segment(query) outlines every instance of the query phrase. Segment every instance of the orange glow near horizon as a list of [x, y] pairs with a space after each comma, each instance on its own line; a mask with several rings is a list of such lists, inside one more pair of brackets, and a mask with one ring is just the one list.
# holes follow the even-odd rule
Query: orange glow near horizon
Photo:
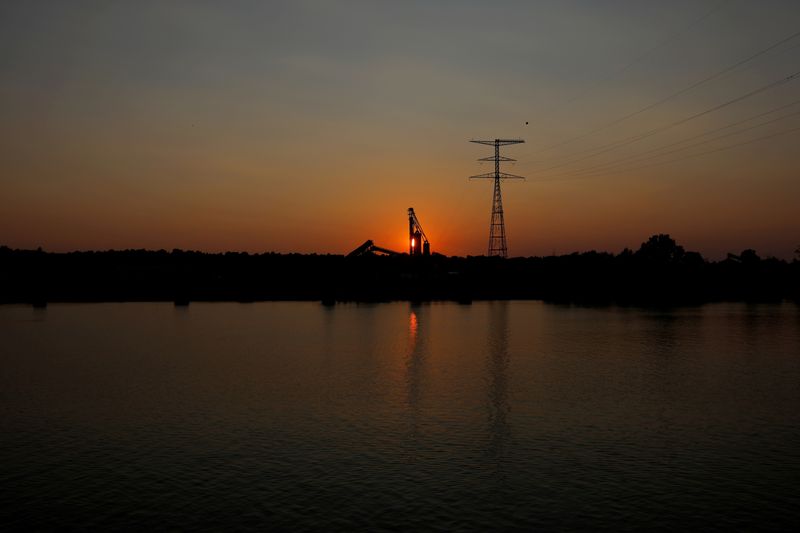
[[[671, 26], [698, 16], [692, 4], [632, 4], [623, 18], [615, 7], [556, 2], [546, 10], [536, 3], [509, 4], [500, 11], [486, 4], [402, 4], [387, 18], [385, 9], [360, 7], [357, 32], [351, 10], [286, 2], [277, 18], [269, 6], [196, 8], [125, 3], [103, 11], [85, 4], [65, 8], [21, 2], [9, 6], [0, 18], [4, 66], [0, 71], [0, 246], [51, 251], [134, 249], [346, 254], [368, 239], [388, 249], [409, 251], [407, 208], [413, 205], [435, 254], [482, 255], [487, 251], [492, 194], [491, 180], [467, 180], [490, 169], [475, 160], [491, 155], [490, 147], [469, 143], [469, 138], [519, 137], [526, 143], [502, 149], [504, 171], [528, 177], [526, 182], [504, 181], [502, 189], [509, 257], [636, 249], [653, 234], [668, 233], [682, 246], [714, 259], [752, 247], [761, 255], [791, 259], [800, 243], [798, 117], [781, 110], [752, 130], [636, 166], [614, 162], [649, 157], [667, 147], [674, 152], [719, 129], [795, 101], [800, 80], [792, 80], [714, 112], [652, 135], [643, 135], [792, 73], [789, 54], [765, 55], [744, 67], [607, 128], [602, 127], [693, 82], [700, 72], [715, 72], [792, 32], [800, 5], [757, 9], [771, 24], [747, 25], [744, 33], [733, 18], [719, 34], [697, 32], [698, 43], [675, 41], [658, 52], [661, 63], [637, 62], [621, 76], [599, 79], [597, 74], [642, 47], [650, 49], [666, 29], [656, 22], [671, 16]], [[486, 42], [474, 38], [476, 24], [486, 24]], [[512, 53], [520, 61], [495, 61]], [[772, 134], [767, 142], [744, 142]], [[582, 32], [563, 32], [578, 23]]]

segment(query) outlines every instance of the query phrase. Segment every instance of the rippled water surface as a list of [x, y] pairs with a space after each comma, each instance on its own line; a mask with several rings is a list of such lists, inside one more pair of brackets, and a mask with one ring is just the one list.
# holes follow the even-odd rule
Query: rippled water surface
[[194, 304], [185, 309], [159, 303], [50, 305], [46, 310], [0, 305], [0, 527], [119, 529], [390, 529], [491, 530], [533, 528], [684, 529], [688, 527], [780, 529], [800, 520], [800, 313], [795, 305], [755, 306], [728, 304], [661, 310], [562, 307], [533, 302], [411, 305], [404, 303], [324, 307], [316, 303]]

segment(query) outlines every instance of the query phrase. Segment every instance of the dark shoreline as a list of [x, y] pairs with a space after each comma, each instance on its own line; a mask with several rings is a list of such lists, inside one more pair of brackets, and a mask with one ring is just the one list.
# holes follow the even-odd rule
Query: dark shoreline
[[761, 259], [752, 249], [716, 262], [704, 260], [698, 253], [686, 252], [666, 235], [653, 236], [637, 252], [626, 250], [618, 254], [591, 252], [558, 256], [501, 259], [494, 257], [447, 257], [436, 254], [425, 257], [367, 255], [358, 257], [331, 255], [221, 253], [217, 254], [176, 250], [171, 252], [138, 250], [56, 253], [0, 247], [0, 302], [44, 305], [48, 302], [172, 301], [179, 304], [194, 301], [232, 301], [243, 302], [292, 300], [334, 302], [429, 301], [455, 301], [465, 303], [475, 300], [514, 299], [541, 300], [558, 303], [641, 305], [679, 305], [723, 301], [767, 302], [800, 301], [800, 260]]

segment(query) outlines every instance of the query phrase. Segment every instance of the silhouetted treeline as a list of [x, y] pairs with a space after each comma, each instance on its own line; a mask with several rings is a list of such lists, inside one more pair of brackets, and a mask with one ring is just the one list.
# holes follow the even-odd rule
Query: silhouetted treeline
[[138, 250], [58, 253], [0, 248], [0, 303], [42, 303], [64, 301], [174, 301], [179, 302], [217, 300], [245, 301], [268, 300], [373, 301], [404, 300], [541, 299], [559, 302], [645, 304], [695, 303], [724, 300], [761, 301], [800, 300], [800, 262], [760, 258], [753, 249], [717, 262], [705, 261], [698, 253], [686, 251], [667, 235], [655, 235], [636, 251], [626, 250], [618, 254], [590, 252], [558, 256], [502, 259], [491, 257], [411, 257], [407, 255], [346, 257], [340, 255], [262, 254], [234, 253], [214, 254], [176, 250], [171, 252]]

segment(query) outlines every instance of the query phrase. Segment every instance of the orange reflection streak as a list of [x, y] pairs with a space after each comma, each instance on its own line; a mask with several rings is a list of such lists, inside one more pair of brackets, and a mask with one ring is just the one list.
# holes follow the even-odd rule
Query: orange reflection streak
[[413, 346], [416, 342], [417, 333], [418, 327], [418, 321], [416, 313], [412, 310], [409, 315], [409, 338]]

